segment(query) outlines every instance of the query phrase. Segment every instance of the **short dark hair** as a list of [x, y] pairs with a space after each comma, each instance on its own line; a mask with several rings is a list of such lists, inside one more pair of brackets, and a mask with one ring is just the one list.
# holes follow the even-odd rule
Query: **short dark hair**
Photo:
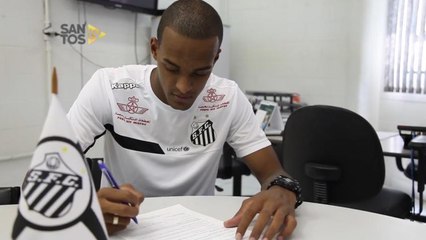
[[193, 39], [204, 39], [216, 36], [219, 38], [219, 47], [223, 38], [223, 26], [221, 18], [215, 9], [207, 3], [201, 0], [178, 0], [169, 6], [162, 15], [157, 31], [157, 38], [161, 44], [162, 37], [165, 27], [169, 27], [180, 34]]

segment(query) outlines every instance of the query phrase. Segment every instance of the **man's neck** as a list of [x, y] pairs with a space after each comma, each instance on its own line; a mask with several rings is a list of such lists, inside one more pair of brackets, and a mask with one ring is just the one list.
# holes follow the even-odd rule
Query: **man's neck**
[[152, 90], [157, 97], [164, 103], [167, 104], [165, 98], [164, 94], [161, 89], [159, 82], [158, 72], [157, 68], [154, 68], [151, 73], [150, 77], [150, 81]]

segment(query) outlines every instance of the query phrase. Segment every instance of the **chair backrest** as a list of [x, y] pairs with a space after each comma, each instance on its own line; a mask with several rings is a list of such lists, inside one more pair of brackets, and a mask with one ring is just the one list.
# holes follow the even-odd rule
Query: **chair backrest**
[[19, 186], [16, 186], [12, 187], [0, 187], [0, 205], [11, 204], [18, 204], [20, 196], [20, 188]]
[[220, 160], [218, 169], [217, 178], [226, 179], [232, 178], [232, 164], [236, 156], [234, 151], [231, 146], [227, 143], [225, 142], [224, 146], [223, 147], [223, 153]]
[[87, 164], [88, 162], [90, 172], [92, 177], [96, 192], [98, 190], [99, 190], [101, 182], [102, 173], [100, 169], [98, 164], [98, 160], [104, 161], [103, 160], [105, 159], [101, 158], [86, 158]]
[[321, 105], [305, 106], [291, 114], [287, 121], [283, 135], [283, 141], [282, 154], [284, 166], [287, 172], [301, 182], [304, 201], [313, 201], [313, 179], [307, 176], [305, 168], [310, 164], [325, 164], [337, 167], [341, 172], [339, 179], [328, 184], [328, 194], [330, 203], [342, 203], [361, 200], [376, 195], [382, 188], [385, 176], [384, 159], [379, 139], [375, 130], [364, 118], [354, 112], [338, 107]]

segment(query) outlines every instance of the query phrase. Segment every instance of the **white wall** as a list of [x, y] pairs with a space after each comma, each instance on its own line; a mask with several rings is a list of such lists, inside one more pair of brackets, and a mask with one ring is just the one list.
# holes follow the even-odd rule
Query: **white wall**
[[43, 24], [43, 7], [40, 1], [33, 1], [17, 0], [15, 1], [1, 1], [0, 14], [0, 92], [1, 99], [0, 104], [0, 158], [3, 156], [17, 156], [31, 153], [37, 141], [45, 115], [47, 103], [44, 97], [46, 95], [44, 63], [45, 55], [43, 48], [43, 39], [41, 36], [41, 31]]
[[331, 0], [305, 0], [293, 1], [289, 0], [271, 1], [234, 0], [229, 2], [230, 22], [232, 29], [231, 53], [232, 58], [231, 75], [246, 90], [269, 90], [300, 93], [303, 101], [310, 103], [344, 105], [346, 94], [345, 88], [348, 83], [348, 61], [350, 57], [349, 46], [350, 30], [347, 26], [352, 22], [348, 11], [351, 1]]
[[382, 0], [370, 1], [366, 0], [364, 1], [353, 1], [348, 6], [351, 10], [350, 14], [351, 19], [349, 43], [349, 56], [348, 63], [349, 67], [348, 82], [347, 88], [345, 89], [347, 94], [346, 103], [348, 107], [362, 115], [369, 120], [372, 125], [378, 129], [378, 112], [379, 108], [380, 84], [383, 78], [384, 67], [383, 66], [384, 49], [386, 18], [386, 0]]

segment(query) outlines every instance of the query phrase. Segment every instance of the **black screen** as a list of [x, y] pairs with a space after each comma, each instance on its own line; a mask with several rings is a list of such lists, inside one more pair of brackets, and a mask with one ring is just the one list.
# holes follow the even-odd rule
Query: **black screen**
[[129, 10], [135, 12], [145, 13], [148, 14], [155, 15], [157, 16], [162, 14], [164, 10], [162, 10], [158, 9], [158, 0], [80, 0], [78, 1], [83, 1], [95, 3], [103, 5], [108, 8], [117, 8]]

